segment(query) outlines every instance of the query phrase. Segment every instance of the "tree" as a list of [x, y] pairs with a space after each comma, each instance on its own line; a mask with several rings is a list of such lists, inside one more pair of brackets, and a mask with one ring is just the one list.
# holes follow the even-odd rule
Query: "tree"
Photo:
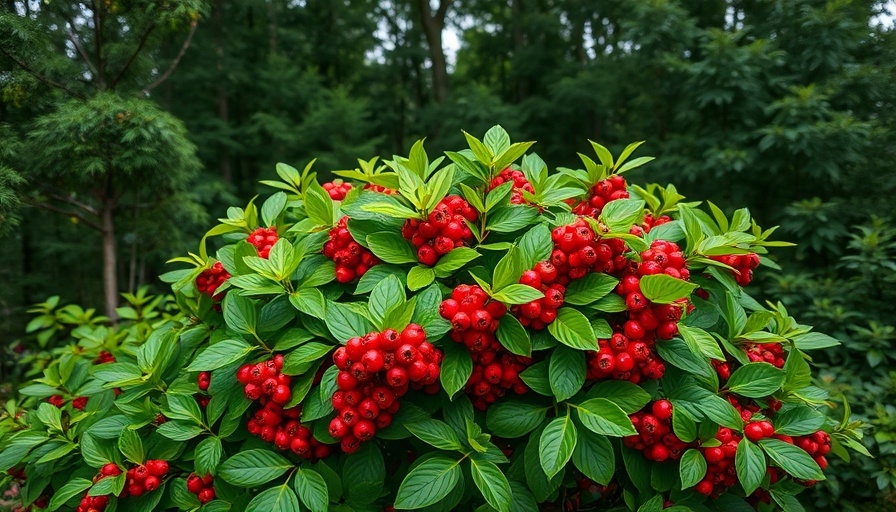
[[[185, 190], [198, 168], [195, 151], [178, 120], [162, 112], [147, 96], [172, 75], [190, 45], [203, 3], [197, 0], [175, 4], [145, 1], [111, 5], [101, 2], [69, 5], [61, 3], [11, 5], [0, 12], [0, 59], [10, 72], [4, 79], [5, 88], [18, 87], [31, 93], [30, 101], [43, 103], [32, 118], [20, 125], [22, 143], [28, 150], [19, 153], [18, 171], [28, 182], [27, 203], [74, 218], [102, 234], [103, 285], [105, 313], [115, 319], [119, 291], [118, 236], [115, 219], [126, 207], [135, 209], [155, 207], [176, 191]], [[160, 49], [163, 40], [189, 26], [186, 38], [173, 58], [163, 58]], [[13, 183], [8, 165], [3, 172], [7, 183]]]

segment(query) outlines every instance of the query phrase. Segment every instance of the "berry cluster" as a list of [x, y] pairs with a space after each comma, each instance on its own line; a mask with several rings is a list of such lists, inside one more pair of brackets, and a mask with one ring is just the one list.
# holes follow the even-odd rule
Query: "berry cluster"
[[466, 346], [473, 360], [473, 371], [465, 386], [465, 392], [471, 396], [474, 407], [483, 410], [511, 389], [518, 394], [524, 394], [528, 389], [519, 377], [519, 373], [531, 364], [531, 359], [515, 355], [509, 352], [500, 344], [495, 334], [501, 318], [506, 314], [506, 306], [499, 301], [488, 301], [488, 296], [479, 286], [459, 285], [452, 292], [451, 297], [440, 303], [439, 314], [452, 323], [451, 337], [455, 342], [462, 343]]
[[265, 442], [272, 443], [280, 450], [291, 450], [297, 455], [305, 459], [316, 460], [330, 456], [331, 448], [314, 438], [310, 430], [299, 423], [301, 408], [297, 406], [287, 409], [282, 407], [292, 399], [291, 384], [291, 377], [281, 373], [284, 357], [278, 353], [272, 359], [253, 364], [247, 364], [241, 367], [237, 374], [238, 381], [244, 385], [244, 391], [247, 398], [258, 402], [262, 405], [248, 422], [247, 429], [250, 434], [259, 437]]
[[188, 476], [186, 482], [187, 490], [191, 493], [197, 495], [198, 499], [201, 504], [205, 504], [215, 499], [216, 495], [213, 484], [213, 479], [212, 475], [208, 474], [204, 477], [199, 477], [197, 474], [193, 473]]
[[418, 260], [423, 264], [429, 266], [435, 265], [441, 256], [462, 245], [474, 235], [465, 222], [478, 220], [478, 212], [460, 196], [450, 195], [441, 200], [425, 221], [409, 218], [402, 227], [402, 234], [405, 239], [410, 240], [417, 249]]
[[744, 347], [748, 357], [751, 362], [766, 362], [773, 365], [778, 368], [783, 368], [785, 361], [786, 355], [781, 344], [777, 343], [767, 343], [763, 344], [755, 343], [746, 343]]
[[398, 193], [398, 191], [394, 189], [389, 188], [371, 183], [368, 183], [364, 185], [363, 189], [378, 193], [389, 195], [394, 195]]
[[348, 217], [342, 217], [336, 226], [328, 232], [329, 239], [323, 247], [323, 255], [335, 262], [336, 280], [341, 283], [347, 283], [361, 277], [373, 266], [381, 262], [370, 251], [356, 242], [347, 228]]
[[216, 301], [221, 301], [222, 295], [220, 294], [216, 296], [215, 292], [231, 275], [224, 268], [221, 262], [216, 262], [213, 266], [205, 270], [196, 277], [196, 286], [198, 291], [211, 297]]
[[147, 460], [144, 465], [139, 465], [128, 470], [126, 484], [125, 488], [128, 495], [139, 497], [145, 492], [152, 492], [159, 488], [162, 482], [163, 477], [167, 474], [169, 467], [168, 463], [162, 460]]
[[826, 432], [822, 431], [818, 431], [808, 436], [799, 436], [792, 439], [793, 444], [799, 447], [808, 453], [816, 462], [823, 471], [829, 466], [825, 456], [831, 451], [831, 436]]
[[633, 226], [631, 234], [634, 234], [639, 236], [643, 233], [649, 233], [652, 228], [673, 221], [667, 214], [656, 217], [649, 213], [644, 216], [643, 221], [640, 226]]
[[701, 494], [717, 496], [738, 482], [735, 464], [735, 457], [738, 445], [742, 438], [739, 434], [726, 427], [719, 427], [715, 439], [719, 441], [720, 446], [700, 448], [707, 463], [707, 470], [703, 480], [696, 484], [695, 490]]
[[259, 227], [250, 234], [247, 239], [247, 242], [256, 247], [259, 257], [267, 259], [270, 251], [273, 246], [279, 239], [276, 228], [272, 226], [266, 229]]
[[644, 380], [655, 380], [661, 378], [665, 372], [665, 365], [656, 352], [653, 341], [648, 341], [637, 339], [631, 340], [621, 332], [615, 332], [609, 340], [598, 339], [599, 351], [586, 351], [587, 369], [586, 378], [593, 380], [611, 379], [616, 380], [627, 380], [636, 384]]
[[263, 405], [269, 401], [281, 406], [290, 401], [292, 393], [290, 388], [291, 382], [291, 377], [281, 373], [284, 360], [283, 354], [276, 354], [273, 359], [253, 364], [242, 365], [237, 374], [237, 379], [244, 387], [245, 396], [250, 400], [258, 400]]
[[[77, 397], [71, 400], [71, 403], [73, 408], [81, 411], [85, 410], [88, 399], [85, 395], [80, 397]], [[63, 396], [59, 395], [53, 395], [47, 399], [47, 402], [56, 407], [61, 409], [65, 404], [65, 400]]]
[[332, 200], [336, 201], [340, 201], [344, 200], [349, 191], [353, 188], [351, 184], [340, 179], [337, 179], [331, 182], [322, 183], [322, 188], [326, 191]]
[[573, 213], [580, 215], [592, 216], [596, 218], [601, 212], [606, 203], [618, 199], [628, 198], [627, 184], [624, 178], [618, 175], [614, 175], [606, 179], [598, 182], [592, 187], [586, 200], [580, 202], [573, 207]]
[[690, 445], [681, 441], [672, 431], [671, 419], [673, 408], [672, 404], [667, 400], [658, 400], [651, 405], [650, 413], [641, 411], [629, 416], [638, 434], [623, 438], [623, 442], [629, 447], [643, 452], [644, 457], [650, 460], [660, 462], [670, 459], [678, 460]]
[[551, 234], [554, 247], [549, 261], [555, 268], [557, 272], [556, 282], [565, 286], [572, 280], [581, 278], [590, 272], [600, 272], [613, 273], [626, 268], [628, 263], [623, 254], [625, 247], [623, 240], [617, 238], [609, 239], [601, 239], [584, 219], [579, 218], [572, 224], [555, 228]]
[[525, 191], [531, 194], [535, 193], [534, 188], [528, 180], [523, 172], [507, 167], [497, 176], [492, 180], [489, 186], [489, 191], [494, 189], [503, 184], [508, 182], [512, 182], [511, 197], [510, 202], [513, 204], [527, 204], [528, 202], [521, 193]]
[[443, 354], [427, 342], [424, 329], [418, 324], [409, 324], [402, 332], [390, 329], [349, 339], [344, 347], [340, 347], [334, 352], [333, 361], [339, 370], [336, 380], [338, 388], [331, 401], [338, 414], [330, 422], [329, 433], [340, 440], [343, 452], [351, 453], [357, 450], [361, 442], [371, 439], [378, 429], [387, 427], [400, 406], [399, 398], [405, 394], [411, 386], [431, 394], [439, 391], [438, 379]]
[[519, 319], [522, 325], [531, 327], [536, 330], [542, 330], [556, 318], [557, 310], [564, 302], [564, 296], [566, 289], [563, 285], [554, 282], [557, 277], [557, 270], [549, 260], [537, 263], [534, 269], [525, 271], [518, 282], [533, 287], [544, 293], [544, 297], [525, 304], [513, 306], [512, 311]]
[[94, 365], [96, 365], [116, 362], [115, 356], [111, 353], [107, 351], [101, 351], [98, 356], [93, 362]]
[[[108, 503], [108, 496], [89, 496], [85, 494], [78, 506], [77, 512], [102, 512], [106, 507]], [[95, 483], [107, 477], [112, 477], [122, 474], [120, 469], [115, 463], [109, 463], [101, 467], [100, 474], [94, 477], [93, 482]], [[123, 492], [127, 491], [127, 484]]]
[[723, 263], [735, 269], [733, 275], [738, 285], [742, 286], [746, 286], [752, 281], [753, 275], [753, 270], [759, 266], [760, 262], [758, 254], [754, 253], [748, 253], [750, 254], [736, 255], [709, 256], [710, 259]]

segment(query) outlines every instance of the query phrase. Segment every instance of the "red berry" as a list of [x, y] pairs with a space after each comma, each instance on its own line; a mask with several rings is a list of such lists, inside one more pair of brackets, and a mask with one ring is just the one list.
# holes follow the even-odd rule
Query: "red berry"
[[213, 488], [206, 488], [199, 492], [198, 497], [200, 503], [205, 504], [215, 499], [216, 496]]
[[190, 475], [187, 479], [187, 487], [188, 491], [194, 494], [198, 494], [204, 487], [204, 485], [201, 478], [194, 473]]
[[372, 421], [368, 420], [362, 420], [353, 426], [353, 433], [360, 441], [364, 441], [369, 439], [373, 437], [376, 431], [376, 426]]
[[160, 460], [148, 460], [146, 463], [146, 467], [150, 475], [158, 476], [159, 477], [163, 476], [167, 473], [169, 469], [169, 465], [166, 461]]
[[762, 427], [758, 422], [754, 422], [747, 425], [744, 429], [744, 433], [747, 438], [751, 441], [756, 442], [761, 439], [765, 437], [764, 429]]
[[653, 403], [652, 408], [652, 412], [654, 416], [661, 420], [666, 420], [672, 417], [672, 404], [667, 400], [660, 400]]
[[156, 490], [160, 486], [161, 482], [159, 478], [155, 476], [148, 476], [145, 481], [144, 484], [146, 491], [152, 491]]

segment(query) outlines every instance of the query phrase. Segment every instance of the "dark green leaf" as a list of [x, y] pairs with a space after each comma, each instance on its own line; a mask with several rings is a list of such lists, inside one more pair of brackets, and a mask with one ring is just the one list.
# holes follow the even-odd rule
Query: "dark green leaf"
[[563, 346], [558, 346], [550, 356], [549, 371], [550, 386], [557, 401], [563, 401], [576, 394], [584, 384], [586, 373], [585, 353]]
[[577, 432], [568, 411], [565, 415], [556, 418], [549, 423], [542, 433], [539, 441], [538, 452], [541, 467], [549, 479], [552, 478], [562, 470], [571, 457], [577, 441]]
[[602, 485], [608, 485], [614, 476], [615, 470], [615, 457], [613, 447], [609, 440], [604, 436], [594, 433], [587, 429], [578, 429], [578, 441], [572, 456], [572, 461], [577, 468], [590, 479]]
[[738, 445], [735, 457], [735, 464], [737, 476], [747, 495], [752, 494], [760, 485], [766, 474], [766, 458], [759, 446], [744, 438]]
[[487, 409], [486, 425], [494, 435], [504, 438], [513, 438], [520, 437], [530, 432], [539, 426], [545, 418], [548, 407], [520, 401], [513, 400], [494, 404]]
[[404, 239], [400, 234], [387, 232], [371, 234], [367, 236], [367, 243], [370, 249], [378, 258], [387, 263], [397, 264], [412, 263], [417, 263], [417, 258], [409, 242]]
[[447, 342], [443, 348], [444, 354], [440, 372], [440, 381], [445, 391], [450, 397], [454, 397], [459, 391], [463, 389], [472, 373], [473, 366], [470, 354], [462, 345], [452, 342]]
[[585, 427], [598, 434], [619, 437], [638, 434], [627, 414], [616, 404], [606, 398], [593, 398], [575, 406], [579, 418]]
[[471, 458], [471, 472], [473, 480], [481, 492], [487, 503], [500, 512], [509, 512], [511, 509], [511, 490], [508, 480], [498, 467], [493, 463], [487, 460], [477, 460], [477, 458]]
[[728, 386], [731, 391], [740, 395], [751, 398], [758, 398], [768, 396], [779, 390], [784, 383], [785, 373], [771, 364], [764, 362], [757, 362], [744, 365], [733, 372], [728, 381]]
[[529, 334], [516, 317], [510, 314], [506, 314], [500, 321], [496, 334], [497, 338], [502, 345], [511, 352], [515, 354], [527, 357], [531, 356], [532, 348]]
[[398, 490], [394, 505], [396, 508], [409, 510], [422, 508], [436, 503], [445, 497], [457, 484], [462, 474], [458, 461], [454, 460], [442, 455], [436, 455], [422, 463], [409, 472], [402, 482]]
[[644, 296], [652, 302], [658, 303], [670, 304], [680, 299], [688, 297], [697, 288], [696, 284], [689, 282], [664, 274], [642, 276], [640, 283], [641, 290]]
[[774, 438], [766, 438], [759, 441], [760, 446], [765, 452], [776, 464], [793, 477], [804, 480], [825, 480], [825, 477], [815, 460], [799, 447]]
[[706, 474], [707, 470], [707, 464], [705, 459], [701, 452], [692, 448], [686, 451], [681, 457], [679, 471], [681, 482], [681, 487], [684, 489], [690, 488], [700, 482]]
[[598, 350], [597, 342], [592, 328], [590, 323], [585, 315], [574, 309], [566, 307], [558, 308], [556, 319], [548, 327], [549, 332], [560, 342], [572, 348], [580, 350]]
[[239, 452], [224, 462], [219, 468], [218, 475], [227, 482], [240, 487], [254, 487], [269, 482], [296, 466], [280, 455], [268, 450], [254, 449]]
[[297, 467], [295, 474], [294, 487], [296, 492], [304, 505], [313, 512], [326, 512], [328, 509], [329, 496], [327, 483], [319, 473], [313, 470]]
[[564, 298], [565, 303], [576, 305], [588, 305], [604, 297], [614, 290], [618, 283], [618, 280], [606, 274], [596, 272], [587, 274], [583, 278], [574, 280], [568, 284]]
[[224, 340], [210, 346], [198, 355], [194, 361], [188, 366], [187, 371], [209, 371], [214, 370], [232, 363], [241, 359], [251, 352], [255, 348], [242, 340]]

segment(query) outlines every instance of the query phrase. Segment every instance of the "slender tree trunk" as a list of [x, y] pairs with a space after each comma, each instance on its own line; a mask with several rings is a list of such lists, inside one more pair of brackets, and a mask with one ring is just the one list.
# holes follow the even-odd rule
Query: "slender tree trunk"
[[448, 96], [449, 88], [447, 66], [442, 37], [447, 11], [453, 0], [440, 0], [438, 10], [433, 13], [428, 0], [417, 0], [418, 13], [420, 17], [421, 25], [428, 44], [432, 68], [433, 92], [434, 100], [438, 103], [443, 103]]
[[[526, 44], [523, 26], [523, 0], [513, 0], [511, 4], [512, 24], [512, 35], [514, 58], [519, 58], [519, 53], [521, 53]], [[518, 77], [515, 81], [514, 87], [517, 102], [521, 102], [529, 96], [528, 77]]]
[[113, 216], [112, 200], [107, 200], [103, 205], [101, 213], [102, 231], [103, 263], [103, 281], [106, 315], [112, 319], [117, 320], [117, 314], [115, 310], [118, 305], [117, 259], [117, 247], [115, 230]]

